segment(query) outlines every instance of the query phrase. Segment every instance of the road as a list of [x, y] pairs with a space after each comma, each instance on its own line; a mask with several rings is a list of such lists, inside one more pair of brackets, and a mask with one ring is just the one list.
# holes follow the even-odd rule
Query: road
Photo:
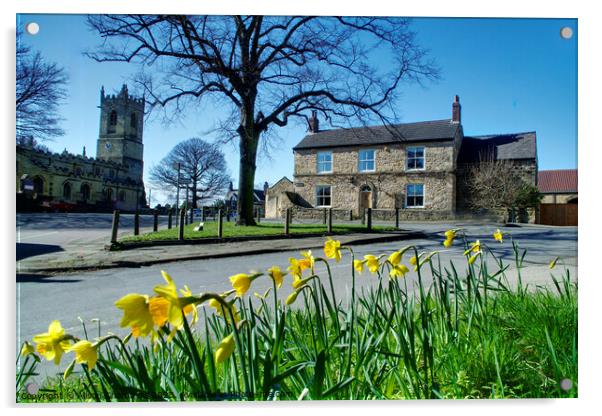
[[[109, 331], [120, 334], [126, 334], [118, 325], [122, 313], [114, 306], [114, 301], [126, 294], [132, 292], [151, 294], [154, 285], [163, 283], [160, 271], [167, 270], [179, 286], [186, 284], [195, 292], [220, 292], [230, 289], [229, 276], [254, 270], [262, 271], [273, 265], [277, 265], [284, 269], [288, 266], [288, 257], [299, 256], [299, 252], [282, 252], [258, 255], [180, 262], [133, 269], [117, 269], [53, 276], [17, 276], [17, 340], [18, 344], [38, 333], [46, 331], [48, 323], [57, 318], [69, 332], [82, 336], [82, 327], [78, 317], [87, 322], [88, 330], [93, 333], [91, 319], [100, 318], [102, 334]], [[504, 228], [503, 231], [510, 232], [521, 248], [528, 250], [525, 264], [526, 268], [522, 270], [523, 278], [527, 283], [545, 285], [551, 282], [548, 264], [557, 255], [562, 259], [554, 273], [559, 276], [566, 267], [573, 277], [577, 277], [577, 227], [555, 227], [527, 226], [518, 228]], [[450, 259], [464, 268], [466, 264], [459, 241], [450, 250], [444, 250], [441, 244], [442, 238], [438, 232], [452, 226], [451, 224], [404, 224], [404, 228], [417, 228], [434, 233], [425, 239], [353, 247], [357, 258], [367, 254], [387, 254], [407, 244], [414, 244], [422, 251], [442, 250], [440, 257], [442, 265], [449, 264]], [[471, 240], [478, 239], [487, 244], [508, 263], [513, 263], [512, 247], [509, 238], [502, 245], [492, 240], [491, 234], [496, 227], [470, 225], [465, 228]], [[337, 264], [331, 261], [336, 293], [342, 299], [351, 291], [350, 266], [350, 257], [345, 253], [343, 260]], [[263, 293], [272, 283], [266, 278], [261, 278], [253, 283], [251, 292]], [[357, 278], [359, 288], [376, 283], [376, 278], [365, 272]], [[286, 296], [291, 292], [289, 279], [279, 293], [280, 297]], [[508, 274], [510, 280], [516, 279], [516, 271], [513, 266]], [[407, 277], [411, 284], [417, 276], [412, 271]], [[324, 266], [318, 265], [317, 273], [325, 276]], [[42, 370], [52, 372], [57, 369], [46, 364]], [[73, 233], [83, 234], [89, 232], [74, 228]], [[324, 255], [320, 251], [316, 256]]]

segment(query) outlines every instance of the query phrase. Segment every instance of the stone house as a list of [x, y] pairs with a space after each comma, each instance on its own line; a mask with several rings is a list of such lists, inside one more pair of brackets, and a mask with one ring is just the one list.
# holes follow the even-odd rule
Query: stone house
[[[257, 215], [264, 216], [265, 210], [265, 195], [269, 187], [267, 182], [265, 182], [263, 188], [264, 189], [253, 189], [253, 197], [254, 215], [257, 216]], [[233, 189], [233, 184], [234, 183], [230, 182], [228, 190], [224, 198], [227, 207], [230, 212], [234, 213], [237, 211], [238, 197], [238, 189]]]
[[309, 121], [309, 132], [294, 148], [294, 181], [282, 180], [267, 191], [266, 217], [282, 217], [282, 210], [289, 206], [304, 212], [309, 208], [328, 208], [345, 211], [355, 219], [368, 208], [372, 208], [376, 218], [395, 215], [395, 209], [399, 209], [401, 219], [410, 220], [451, 219], [468, 210], [470, 196], [466, 191], [466, 172], [471, 163], [477, 163], [485, 150], [496, 157], [515, 161], [518, 168], [527, 171], [526, 179], [535, 184], [537, 168], [535, 132], [512, 134], [466, 137], [463, 130], [459, 97], [455, 96], [452, 106], [452, 118], [448, 119], [383, 126], [328, 130], [320, 130], [315, 111]]
[[109, 212], [115, 209], [131, 211], [147, 206], [143, 180], [143, 120], [145, 103], [144, 98], [134, 97], [128, 93], [127, 86], [123, 85], [121, 91], [115, 95], [106, 95], [103, 87], [100, 96], [100, 122], [96, 153], [96, 157], [88, 157], [84, 148], [81, 156], [66, 152], [54, 153], [26, 144], [16, 145], [16, 170], [17, 210], [62, 209], [80, 211], [102, 211]]

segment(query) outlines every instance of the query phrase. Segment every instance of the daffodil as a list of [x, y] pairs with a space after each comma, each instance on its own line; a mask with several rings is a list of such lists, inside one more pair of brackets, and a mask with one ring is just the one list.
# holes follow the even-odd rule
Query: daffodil
[[493, 236], [495, 240], [500, 242], [501, 244], [503, 241], [503, 233], [499, 230], [501, 229], [497, 229], [495, 233], [493, 233]]
[[223, 362], [228, 359], [233, 352], [235, 348], [235, 341], [233, 337], [234, 333], [232, 333], [224, 338], [220, 343], [215, 352], [215, 360], [218, 364]]
[[412, 256], [409, 260], [409, 262], [411, 265], [416, 266], [418, 261], [418, 258], [416, 256]]
[[230, 277], [230, 279], [232, 286], [236, 291], [236, 292], [239, 297], [243, 296], [250, 288], [251, 280], [249, 275], [242, 273], [234, 275]]
[[388, 261], [391, 265], [395, 266], [399, 264], [401, 260], [402, 256], [401, 252], [399, 251], [397, 251], [393, 253], [388, 257]]
[[371, 273], [375, 273], [378, 271], [379, 265], [379, 260], [376, 256], [368, 254], [370, 255], [364, 255], [365, 262], [368, 268]]
[[48, 327], [48, 332], [37, 335], [32, 338], [36, 345], [37, 352], [49, 361], [54, 360], [55, 365], [59, 364], [63, 353], [66, 352], [70, 345], [69, 340], [72, 337], [65, 335], [65, 331], [58, 320], [53, 320]]
[[447, 248], [451, 247], [453, 243], [453, 239], [448, 239], [444, 240], [443, 244], [445, 248]]
[[456, 234], [457, 230], [447, 230], [444, 234], [446, 238], [446, 239], [453, 240], [456, 236]]
[[285, 300], [286, 305], [290, 305], [295, 302], [299, 293], [299, 290], [295, 290], [287, 297], [286, 302]]
[[290, 257], [289, 260], [290, 265], [287, 269], [291, 274], [294, 278], [301, 278], [303, 270], [299, 261], [295, 258]]
[[470, 258], [468, 260], [469, 264], [473, 264], [478, 256], [482, 253], [480, 251], [470, 256]]
[[276, 284], [277, 288], [281, 287], [283, 282], [283, 278], [285, 275], [278, 266], [272, 266], [268, 271], [269, 276], [273, 279]]
[[69, 352], [75, 352], [76, 358], [76, 362], [80, 364], [85, 363], [91, 371], [95, 366], [98, 359], [97, 345], [90, 342], [86, 340], [81, 340], [76, 343], [69, 348]]
[[391, 278], [400, 277], [404, 277], [407, 272], [408, 274], [409, 270], [404, 264], [399, 264], [393, 266], [390, 271], [390, 276]]
[[25, 341], [22, 346], [21, 351], [20, 353], [22, 357], [26, 357], [28, 355], [33, 355], [35, 354], [35, 350], [33, 345], [32, 345], [27, 341]]
[[[208, 305], [214, 308], [218, 316], [223, 316], [228, 322], [231, 318], [229, 310], [231, 311], [234, 318], [234, 322], [238, 322], [240, 320], [240, 316], [238, 311], [236, 307], [233, 302], [227, 302], [228, 306], [227, 308], [220, 302], [216, 298], [211, 298], [208, 303]], [[220, 296], [225, 297], [223, 294]]]
[[477, 253], [481, 251], [481, 244], [479, 240], [475, 240], [477, 241], [473, 243], [472, 242], [469, 249], [464, 252], [464, 255], [466, 255], [471, 252], [473, 253]]
[[311, 250], [307, 250], [307, 251], [300, 252], [304, 259], [300, 259], [299, 262], [300, 265], [302, 270], [307, 269], [305, 268], [310, 269], [313, 274], [314, 268], [315, 260], [313, 255], [312, 254]]
[[124, 296], [114, 303], [115, 305], [124, 312], [123, 316], [120, 323], [120, 327], [131, 327], [133, 336], [136, 337], [142, 336], [143, 338], [153, 331], [154, 323], [153, 317], [149, 310], [149, 299], [147, 295], [132, 293]]
[[338, 263], [341, 259], [341, 245], [340, 241], [336, 240], [328, 239], [325, 244], [324, 248], [324, 252], [326, 256], [326, 257], [335, 259]]
[[166, 318], [169, 323], [176, 329], [181, 329], [184, 324], [184, 317], [183, 313], [193, 313], [193, 321], [196, 310], [195, 305], [190, 302], [187, 302], [186, 298], [191, 298], [192, 296], [189, 289], [185, 288], [183, 293], [186, 297], [182, 298], [179, 297], [176, 284], [167, 272], [161, 271], [163, 277], [166, 282], [166, 285], [156, 285], [153, 289], [156, 294], [169, 302], [166, 312], [163, 308], [162, 311], [166, 314], [160, 317], [161, 319]]
[[364, 261], [356, 259], [355, 259], [353, 263], [353, 266], [357, 272], [362, 273], [364, 269], [365, 261], [364, 259]]

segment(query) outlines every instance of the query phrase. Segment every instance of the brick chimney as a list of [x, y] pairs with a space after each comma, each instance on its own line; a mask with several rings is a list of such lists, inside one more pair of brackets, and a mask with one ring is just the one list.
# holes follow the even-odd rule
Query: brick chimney
[[[264, 191], [264, 195], [268, 195], [267, 194], [269, 187], [269, 185], [267, 181], [263, 183], [265, 184], [264, 185], [263, 187]], [[264, 197], [265, 199], [265, 196]]]
[[454, 101], [452, 107], [452, 122], [455, 123], [461, 123], [461, 106], [459, 100], [459, 96], [455, 94]]
[[317, 117], [317, 111], [313, 110], [311, 116], [308, 121], [308, 128], [309, 132], [313, 133], [317, 133], [319, 130], [319, 121]]

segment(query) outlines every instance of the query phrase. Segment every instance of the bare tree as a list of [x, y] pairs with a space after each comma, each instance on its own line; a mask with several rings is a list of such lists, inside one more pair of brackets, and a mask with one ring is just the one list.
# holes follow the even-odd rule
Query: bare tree
[[17, 138], [30, 137], [36, 137], [41, 140], [45, 140], [65, 134], [63, 130], [59, 125], [61, 118], [58, 112], [59, 105], [67, 96], [65, 87], [68, 78], [63, 68], [54, 63], [47, 62], [39, 52], [32, 52], [31, 48], [22, 43], [22, 31], [17, 31], [16, 60], [16, 132]]
[[437, 67], [426, 58], [426, 51], [417, 45], [415, 34], [409, 28], [410, 20], [398, 18], [362, 17], [268, 16], [190, 16], [104, 15], [89, 17], [89, 24], [103, 39], [103, 45], [87, 55], [98, 61], [122, 61], [139, 63], [141, 71], [137, 81], [144, 91], [151, 108], [158, 106], [171, 109], [171, 114], [177, 114], [198, 100], [210, 99], [224, 108], [224, 119], [217, 121], [228, 137], [238, 140], [240, 156], [238, 214], [238, 224], [253, 224], [253, 187], [259, 141], [274, 131], [273, 127], [287, 125], [290, 120], [308, 121], [308, 113], [315, 110], [332, 125], [348, 125], [352, 119], [365, 123], [377, 120], [389, 126], [396, 118], [395, 103], [402, 82], [408, 80], [419, 81], [437, 77]]
[[150, 180], [152, 184], [161, 189], [170, 188], [175, 190], [178, 183], [178, 163], [180, 167], [180, 176], [179, 183], [182, 190], [188, 188], [191, 193], [192, 206], [196, 207], [198, 201], [210, 199], [222, 193], [230, 182], [230, 177], [227, 172], [227, 167], [224, 155], [216, 144], [212, 144], [197, 138], [191, 138], [176, 145], [165, 158], [160, 161], [158, 165], [151, 168], [150, 175]]

